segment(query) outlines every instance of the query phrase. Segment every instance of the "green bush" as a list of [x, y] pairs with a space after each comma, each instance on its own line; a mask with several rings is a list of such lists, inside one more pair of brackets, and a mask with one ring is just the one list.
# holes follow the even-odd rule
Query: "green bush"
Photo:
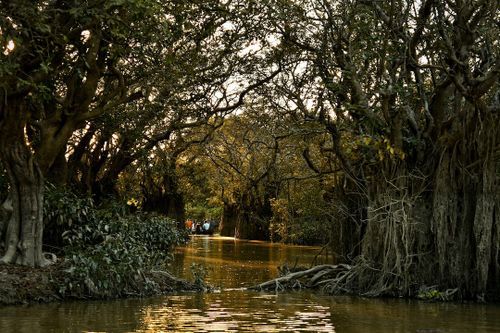
[[65, 241], [69, 244], [65, 248], [66, 260], [65, 265], [67, 265], [65, 286], [60, 290], [61, 294], [76, 296], [118, 297], [127, 294], [144, 294], [154, 291], [157, 287], [154, 282], [148, 279], [145, 273], [156, 267], [163, 266], [171, 257], [172, 247], [181, 243], [185, 236], [177, 229], [173, 221], [159, 216], [142, 214], [123, 216], [117, 216], [105, 210], [97, 212], [96, 216], [101, 218], [93, 219], [64, 234]]
[[97, 210], [95, 209], [93, 201], [90, 197], [80, 197], [71, 191], [65, 188], [59, 188], [50, 184], [45, 187], [44, 214], [44, 244], [49, 247], [48, 251], [60, 253], [64, 244], [62, 235], [67, 231], [72, 229], [78, 225], [88, 224], [97, 218], [96, 215]]
[[117, 297], [129, 294], [145, 294], [153, 292], [159, 287], [147, 277], [147, 272], [153, 268], [163, 266], [171, 257], [173, 247], [183, 242], [186, 236], [176, 228], [174, 221], [158, 215], [139, 213], [129, 214], [129, 207], [118, 201], [109, 201], [97, 208], [89, 197], [80, 197], [68, 190], [53, 187], [49, 185], [46, 190], [44, 212], [45, 223], [44, 242], [49, 251], [56, 249], [59, 255], [64, 256], [64, 272], [63, 281], [59, 281], [61, 296], [88, 297]]

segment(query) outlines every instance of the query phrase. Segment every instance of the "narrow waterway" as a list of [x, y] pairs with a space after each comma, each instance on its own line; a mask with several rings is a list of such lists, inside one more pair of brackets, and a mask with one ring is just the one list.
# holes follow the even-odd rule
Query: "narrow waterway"
[[314, 261], [321, 263], [328, 258], [323, 255], [319, 256], [321, 248], [306, 246], [294, 246], [258, 241], [247, 241], [224, 237], [192, 236], [191, 241], [188, 245], [177, 249], [175, 259], [172, 265], [172, 270], [176, 275], [188, 278], [192, 277], [192, 264], [201, 265], [206, 269], [207, 275], [206, 281], [211, 285], [224, 289], [245, 287], [277, 277], [279, 265], [287, 264], [291, 267], [296, 266], [308, 266]]
[[500, 306], [492, 304], [485, 305], [471, 304], [449, 304], [387, 299], [367, 299], [352, 297], [332, 297], [303, 292], [273, 295], [236, 289], [266, 280], [276, 275], [278, 265], [285, 263], [305, 265], [315, 258], [318, 248], [286, 246], [261, 242], [246, 242], [227, 238], [193, 237], [192, 242], [185, 247], [178, 249], [171, 269], [177, 273], [189, 278], [191, 263], [203, 264], [208, 271], [207, 282], [220, 287], [220, 291], [206, 294], [179, 294], [153, 298], [98, 302], [75, 302], [29, 306], [6, 307], [0, 308], [0, 332], [221, 332], [392, 332], [415, 332], [426, 333], [449, 332], [500, 332]]

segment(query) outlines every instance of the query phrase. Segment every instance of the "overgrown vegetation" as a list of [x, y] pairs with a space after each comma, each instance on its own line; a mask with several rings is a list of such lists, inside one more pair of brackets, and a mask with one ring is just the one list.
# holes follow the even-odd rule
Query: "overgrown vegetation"
[[190, 267], [191, 275], [192, 275], [195, 286], [203, 290], [206, 290], [208, 286], [205, 281], [206, 278], [208, 274], [207, 270], [204, 266], [200, 264], [192, 263]]
[[46, 212], [45, 216], [47, 227], [50, 232], [45, 235], [45, 245], [48, 251], [56, 249], [58, 255], [62, 256], [64, 272], [62, 281], [58, 281], [60, 294], [64, 297], [113, 297], [150, 294], [161, 292], [165, 286], [160, 286], [151, 272], [166, 272], [166, 266], [172, 255], [173, 247], [186, 241], [186, 234], [178, 229], [174, 221], [163, 216], [136, 212], [132, 215], [126, 205], [111, 201], [95, 208], [91, 198], [81, 198], [70, 191], [58, 189], [51, 186], [46, 192]]
[[140, 214], [125, 216], [120, 216], [101, 211], [97, 214], [96, 218], [66, 233], [64, 237], [67, 244], [65, 248], [65, 286], [59, 291], [64, 295], [79, 296], [83, 295], [113, 297], [134, 294], [148, 294], [161, 289], [151, 277], [149, 273], [153, 270], [165, 270], [167, 261], [171, 258], [173, 246], [180, 244], [185, 239], [179, 232], [174, 222], [163, 217]]

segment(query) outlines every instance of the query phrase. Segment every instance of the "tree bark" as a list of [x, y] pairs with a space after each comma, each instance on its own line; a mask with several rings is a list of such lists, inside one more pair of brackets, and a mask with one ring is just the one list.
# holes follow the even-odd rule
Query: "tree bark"
[[236, 204], [228, 203], [224, 203], [223, 211], [223, 215], [221, 220], [220, 229], [220, 235], [222, 236], [235, 237], [235, 230], [237, 222], [237, 217], [238, 213]]
[[66, 149], [62, 149], [59, 153], [54, 160], [54, 161], [47, 172], [46, 177], [47, 175], [47, 181], [52, 184], [60, 187], [66, 185], [68, 180], [68, 165], [65, 154], [66, 154]]
[[[395, 160], [392, 167], [381, 167], [377, 175], [370, 184], [371, 194], [368, 206], [367, 229], [362, 240], [362, 258], [378, 270], [366, 270], [359, 279], [362, 290], [389, 290], [395, 294], [412, 294], [412, 286], [437, 285], [441, 289], [457, 288], [463, 298], [484, 299], [488, 293], [497, 290], [498, 278], [500, 270], [499, 251], [500, 246], [499, 239], [500, 222], [498, 212], [500, 208], [498, 173], [499, 162], [495, 157], [495, 150], [500, 140], [497, 128], [498, 114], [480, 114], [479, 110], [473, 107], [468, 109], [466, 119], [453, 118], [453, 123], [439, 134], [437, 158], [429, 158], [428, 168], [421, 167], [418, 176], [412, 175], [410, 167]], [[454, 132], [463, 128], [469, 128], [464, 132]]]
[[34, 267], [44, 266], [45, 262], [42, 251], [44, 177], [36, 161], [32, 150], [27, 141], [26, 128], [29, 117], [28, 109], [23, 100], [17, 100], [13, 98], [0, 109], [0, 144], [0, 156], [9, 181], [9, 197], [12, 209], [9, 215], [5, 228], [5, 252], [0, 259], [0, 263], [14, 263]]
[[43, 221], [43, 202], [44, 180], [42, 173], [34, 160], [33, 156], [28, 146], [22, 142], [15, 142], [8, 145], [2, 144], [0, 150], [2, 155], [2, 159], [8, 175], [10, 186], [10, 198], [12, 202], [12, 211], [7, 223], [5, 235], [5, 252], [3, 256], [0, 260], [1, 263], [15, 263], [32, 267], [37, 267], [44, 266], [45, 262], [42, 251]]
[[222, 236], [233, 236], [240, 239], [263, 240], [270, 240], [269, 225], [272, 214], [270, 204], [268, 199], [263, 199], [264, 203], [255, 198], [255, 194], [250, 192], [254, 189], [250, 189], [242, 193], [237, 203], [225, 203], [223, 217], [220, 228]]

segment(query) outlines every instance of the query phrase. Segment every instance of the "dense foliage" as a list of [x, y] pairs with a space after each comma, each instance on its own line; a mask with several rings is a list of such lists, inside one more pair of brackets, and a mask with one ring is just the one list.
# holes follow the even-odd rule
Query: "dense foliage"
[[148, 273], [153, 269], [165, 269], [167, 261], [172, 257], [173, 246], [178, 245], [185, 239], [178, 230], [174, 222], [163, 217], [142, 215], [126, 216], [116, 216], [100, 213], [98, 219], [73, 229], [64, 236], [68, 244], [65, 248], [66, 283], [64, 289], [60, 290], [63, 295], [80, 296], [84, 295], [114, 297], [132, 294], [139, 294], [150, 293], [159, 289], [154, 280], [148, 278]]
[[69, 191], [52, 188], [47, 190], [45, 219], [48, 233], [44, 236], [46, 249], [51, 252], [57, 249], [57, 254], [63, 257], [64, 281], [59, 281], [60, 287], [59, 291], [63, 296], [82, 297], [113, 297], [136, 294], [145, 294], [160, 290], [159, 286], [148, 275], [151, 270], [164, 270], [173, 253], [173, 247], [184, 242], [186, 236], [171, 219], [151, 214], [130, 214], [129, 209], [126, 205], [111, 202], [98, 208], [94, 207], [92, 200], [88, 198], [81, 198]]

